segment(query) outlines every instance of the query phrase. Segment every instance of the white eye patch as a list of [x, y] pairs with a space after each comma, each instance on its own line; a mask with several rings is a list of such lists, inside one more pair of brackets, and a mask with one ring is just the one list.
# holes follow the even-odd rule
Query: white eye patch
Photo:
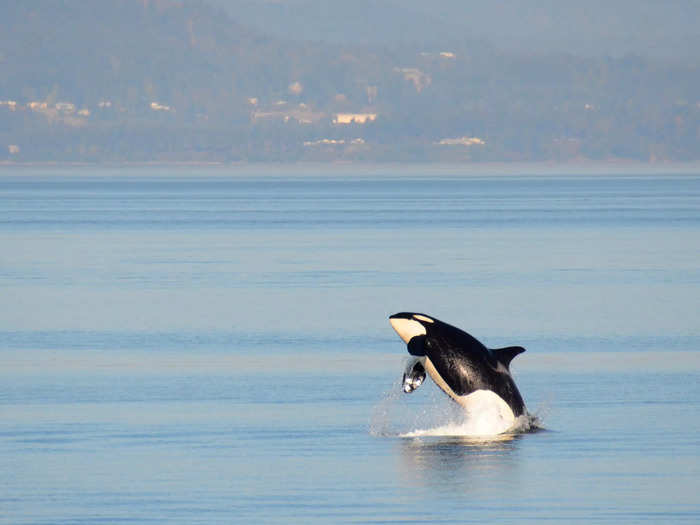
[[420, 314], [416, 314], [412, 316], [414, 317], [413, 318], [418, 320], [430, 323], [434, 323], [434, 320], [426, 316]]

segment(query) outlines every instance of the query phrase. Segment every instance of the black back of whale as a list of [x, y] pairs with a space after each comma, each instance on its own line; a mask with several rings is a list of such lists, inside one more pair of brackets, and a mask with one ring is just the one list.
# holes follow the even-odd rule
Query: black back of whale
[[[419, 321], [426, 328], [426, 334], [413, 337], [407, 345], [409, 353], [416, 356], [427, 356], [443, 379], [458, 396], [467, 395], [477, 390], [491, 390], [502, 398], [510, 407], [516, 417], [525, 413], [525, 404], [509, 372], [510, 362], [515, 356], [525, 351], [524, 347], [517, 346], [495, 349], [489, 349], [471, 335], [453, 326], [423, 314], [401, 313], [391, 317], [401, 317]], [[421, 315], [433, 319], [433, 323], [417, 320], [413, 315]]]

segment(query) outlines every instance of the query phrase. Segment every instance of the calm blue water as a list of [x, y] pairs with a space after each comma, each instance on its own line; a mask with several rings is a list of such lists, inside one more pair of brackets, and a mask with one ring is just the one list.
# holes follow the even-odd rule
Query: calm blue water
[[[0, 180], [0, 523], [291, 523], [380, 522], [495, 523], [698, 523], [700, 512], [700, 175], [450, 176], [426, 168], [402, 177], [401, 169], [304, 177], [303, 170], [256, 173], [217, 170], [4, 169]], [[421, 311], [466, 329], [489, 346], [523, 345], [528, 349], [511, 366], [528, 408], [541, 418], [545, 431], [492, 441], [450, 436], [400, 437], [402, 433], [447, 425], [460, 415], [431, 382], [409, 396], [400, 393], [400, 380], [407, 353], [386, 319], [397, 311]]]

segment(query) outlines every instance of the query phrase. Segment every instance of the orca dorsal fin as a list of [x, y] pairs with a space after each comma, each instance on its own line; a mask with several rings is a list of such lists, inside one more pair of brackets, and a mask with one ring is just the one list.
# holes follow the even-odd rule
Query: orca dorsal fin
[[501, 348], [495, 349], [491, 349], [492, 354], [496, 360], [502, 363], [508, 368], [512, 359], [520, 353], [525, 352], [525, 348], [518, 346], [512, 346], [510, 347]]

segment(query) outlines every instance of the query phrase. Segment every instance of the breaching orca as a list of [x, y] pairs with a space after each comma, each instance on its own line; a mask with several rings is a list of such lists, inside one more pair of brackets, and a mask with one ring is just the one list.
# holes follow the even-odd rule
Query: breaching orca
[[526, 350], [518, 346], [495, 349], [489, 349], [466, 332], [424, 314], [403, 312], [390, 316], [391, 325], [408, 347], [408, 353], [415, 357], [408, 365], [404, 374], [403, 383], [403, 392], [410, 393], [421, 385], [427, 373], [442, 390], [468, 411], [477, 406], [495, 410], [505, 429], [511, 426], [519, 416], [526, 415], [526, 407], [510, 373], [509, 364], [515, 356]]

